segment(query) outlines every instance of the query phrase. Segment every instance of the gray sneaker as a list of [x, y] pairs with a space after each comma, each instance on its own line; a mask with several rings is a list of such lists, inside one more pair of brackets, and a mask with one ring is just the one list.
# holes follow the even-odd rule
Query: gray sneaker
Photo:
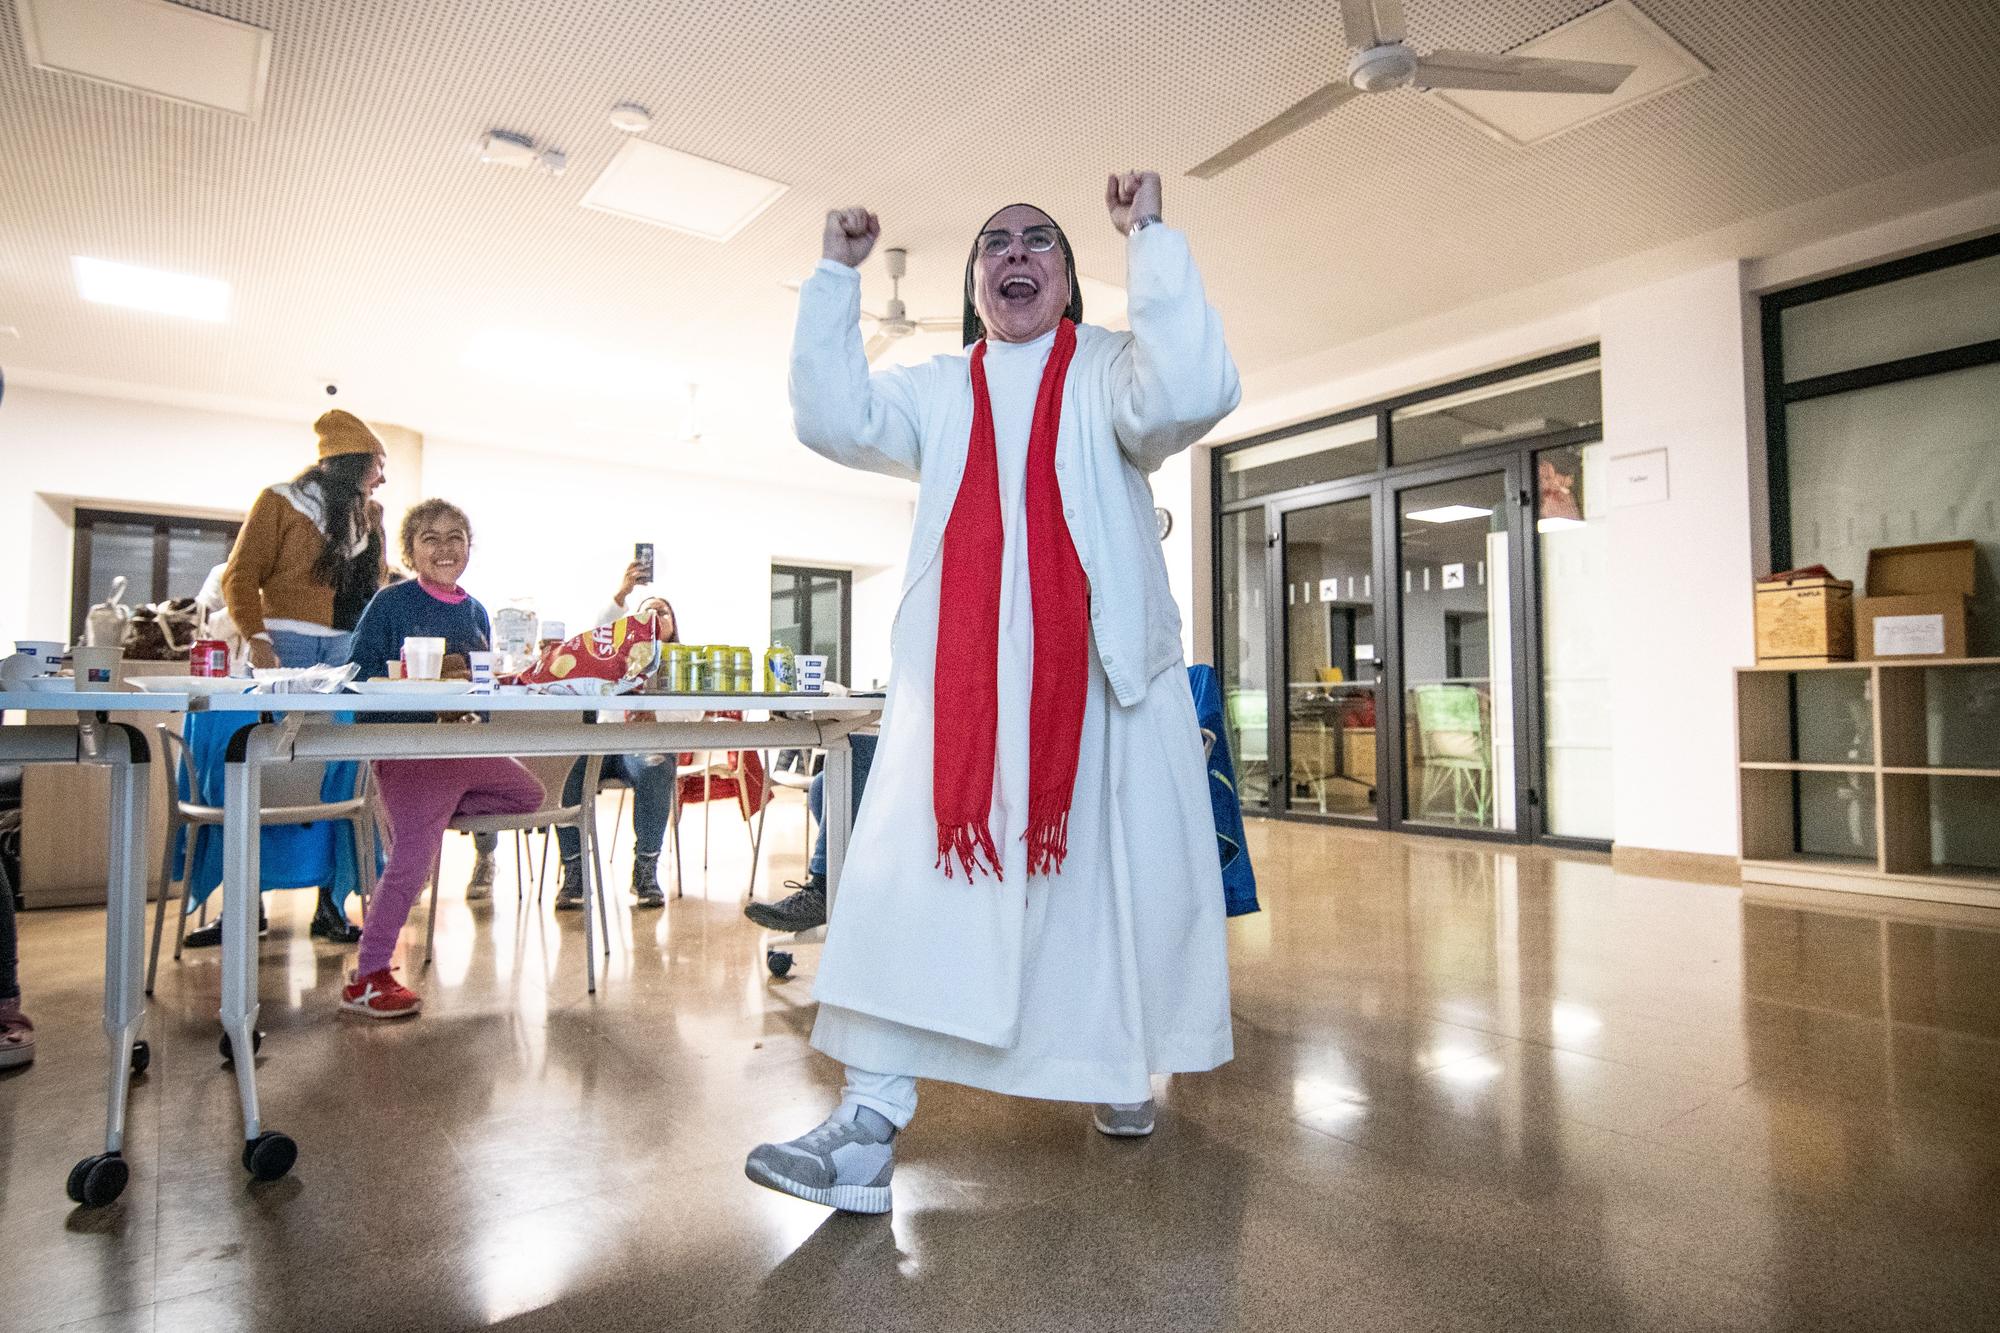
[[574, 860], [564, 859], [561, 866], [561, 880], [555, 904], [558, 911], [571, 911], [583, 909], [584, 903], [584, 882], [580, 858]]
[[744, 915], [757, 925], [773, 931], [798, 932], [825, 925], [827, 917], [825, 885], [822, 879], [814, 877], [802, 884], [786, 880], [785, 887], [796, 890], [785, 898], [771, 903], [751, 902], [744, 907]]
[[765, 1143], [752, 1150], [746, 1159], [745, 1172], [750, 1181], [804, 1200], [852, 1213], [885, 1213], [891, 1209], [891, 1181], [894, 1167], [893, 1128], [882, 1130], [882, 1117], [843, 1102], [826, 1121], [802, 1137], [783, 1143]]
[[464, 895], [469, 903], [491, 899], [495, 878], [495, 859], [492, 853], [480, 852], [476, 854], [475, 864]]
[[1112, 1104], [1093, 1104], [1093, 1122], [1098, 1132], [1113, 1137], [1143, 1137], [1151, 1135], [1155, 1130], [1156, 1109], [1154, 1101], [1149, 1099], [1135, 1108], [1127, 1108]]

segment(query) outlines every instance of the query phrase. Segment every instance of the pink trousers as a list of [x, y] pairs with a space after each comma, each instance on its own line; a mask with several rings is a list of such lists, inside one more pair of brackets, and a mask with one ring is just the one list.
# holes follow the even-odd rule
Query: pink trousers
[[456, 816], [525, 814], [540, 809], [546, 796], [540, 782], [514, 759], [498, 757], [375, 761], [374, 772], [388, 816], [394, 846], [368, 907], [356, 967], [363, 976], [388, 967], [400, 932], [427, 881], [449, 823]]

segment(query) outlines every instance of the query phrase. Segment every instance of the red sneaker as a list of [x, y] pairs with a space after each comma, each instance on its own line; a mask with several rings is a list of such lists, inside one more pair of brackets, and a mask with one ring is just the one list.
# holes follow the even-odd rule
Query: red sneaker
[[422, 997], [395, 981], [391, 969], [383, 968], [364, 977], [352, 972], [342, 990], [340, 1004], [342, 1009], [358, 1013], [373, 1019], [391, 1019], [416, 1016], [422, 1008]]

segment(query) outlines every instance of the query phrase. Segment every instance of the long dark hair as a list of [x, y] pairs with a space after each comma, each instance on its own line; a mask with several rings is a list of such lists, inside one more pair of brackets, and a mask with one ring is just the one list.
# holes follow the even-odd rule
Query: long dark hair
[[[315, 579], [339, 593], [360, 593], [363, 601], [375, 591], [380, 576], [384, 541], [380, 510], [372, 505], [361, 485], [376, 463], [373, 453], [349, 453], [321, 460], [295, 478], [295, 485], [312, 485], [320, 495], [325, 528], [324, 544], [312, 568]], [[365, 534], [365, 544], [358, 552], [352, 550], [355, 534]]]

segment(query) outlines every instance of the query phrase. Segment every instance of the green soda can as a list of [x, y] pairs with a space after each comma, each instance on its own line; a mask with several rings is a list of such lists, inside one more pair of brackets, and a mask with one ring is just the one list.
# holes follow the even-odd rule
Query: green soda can
[[751, 649], [745, 646], [735, 646], [730, 649], [729, 660], [732, 693], [753, 693], [757, 690], [755, 657]]
[[787, 693], [797, 691], [797, 670], [795, 656], [789, 648], [782, 646], [771, 646], [764, 656], [764, 691], [768, 693]]

